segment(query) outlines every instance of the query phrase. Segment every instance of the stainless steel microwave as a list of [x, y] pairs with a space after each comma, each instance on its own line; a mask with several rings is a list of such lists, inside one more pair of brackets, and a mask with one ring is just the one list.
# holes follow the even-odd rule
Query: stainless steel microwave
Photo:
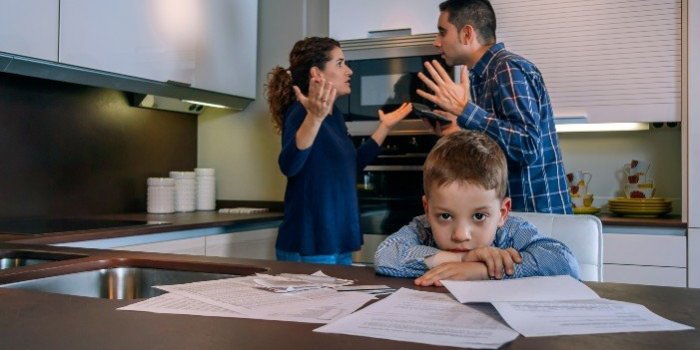
[[[427, 74], [423, 64], [426, 61], [436, 59], [447, 67], [436, 48], [432, 45], [434, 34], [343, 41], [341, 43], [348, 65], [353, 71], [350, 94], [337, 99], [336, 104], [346, 116], [347, 125], [352, 135], [369, 135], [375, 129], [378, 118], [377, 110], [391, 111], [405, 102], [418, 102], [433, 107], [432, 103], [417, 95], [416, 89], [429, 90], [418, 77], [418, 71]], [[429, 133], [417, 115], [412, 114], [394, 130], [394, 134], [424, 134]]]

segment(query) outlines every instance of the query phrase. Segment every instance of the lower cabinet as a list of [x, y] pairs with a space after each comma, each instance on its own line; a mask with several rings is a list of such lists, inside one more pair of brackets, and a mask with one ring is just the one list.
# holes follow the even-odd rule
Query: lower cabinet
[[693, 288], [700, 288], [700, 228], [689, 228], [688, 233], [688, 287]]
[[687, 287], [687, 246], [685, 230], [679, 230], [682, 235], [662, 234], [604, 233], [603, 257], [604, 261], [603, 278], [604, 282], [612, 282], [681, 287]]
[[213, 235], [205, 237], [206, 256], [212, 256], [261, 259], [276, 260], [275, 245], [278, 229], [276, 228], [261, 229]]
[[205, 255], [205, 237], [196, 237], [194, 238], [180, 239], [158, 242], [143, 244], [120, 247], [114, 249], [120, 250], [149, 252], [194, 255]]
[[376, 234], [364, 234], [363, 237], [364, 242], [362, 246], [361, 250], [354, 252], [352, 257], [354, 263], [369, 264], [374, 264], [374, 255], [378, 246], [382, 241], [388, 237], [388, 235]]
[[173, 239], [141, 244], [112, 246], [109, 249], [149, 252], [227, 257], [276, 260], [275, 245], [278, 231], [277, 227], [248, 230], [225, 233], [204, 233], [200, 236], [192, 238]]

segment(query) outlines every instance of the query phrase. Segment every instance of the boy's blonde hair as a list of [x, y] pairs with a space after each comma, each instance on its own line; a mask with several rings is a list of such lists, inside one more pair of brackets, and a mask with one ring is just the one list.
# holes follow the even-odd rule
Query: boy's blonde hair
[[462, 182], [480, 186], [487, 190], [495, 189], [500, 199], [506, 198], [507, 182], [507, 164], [505, 156], [498, 144], [485, 134], [473, 131], [460, 131], [441, 138], [427, 156], [423, 169], [423, 184], [426, 197], [430, 196], [429, 192], [432, 185], [436, 184], [440, 186], [446, 185], [456, 182]]

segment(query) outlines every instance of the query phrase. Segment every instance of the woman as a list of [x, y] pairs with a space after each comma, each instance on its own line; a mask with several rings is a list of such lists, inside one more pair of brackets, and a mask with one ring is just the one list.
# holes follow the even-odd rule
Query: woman
[[267, 96], [275, 127], [282, 133], [282, 149], [278, 160], [280, 168], [288, 180], [285, 196], [285, 207], [284, 220], [280, 227], [276, 244], [278, 260], [351, 265], [351, 253], [361, 248], [362, 236], [359, 230], [359, 214], [356, 187], [356, 175], [379, 154], [381, 145], [391, 128], [411, 112], [412, 105], [406, 102], [396, 110], [387, 114], [378, 110], [380, 122], [372, 136], [356, 149], [350, 137], [342, 114], [334, 105], [335, 97], [350, 94], [350, 77], [353, 73], [346, 64], [340, 45], [335, 39], [312, 37], [296, 42], [290, 54], [290, 67], [285, 69], [278, 66], [270, 72], [267, 90]]

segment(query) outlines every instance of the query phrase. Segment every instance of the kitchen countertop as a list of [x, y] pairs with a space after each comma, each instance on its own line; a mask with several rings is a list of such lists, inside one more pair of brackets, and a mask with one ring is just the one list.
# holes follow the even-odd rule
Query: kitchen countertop
[[[161, 222], [166, 222], [168, 224], [146, 225], [116, 228], [50, 233], [33, 235], [0, 234], [0, 242], [26, 243], [37, 244], [53, 244], [139, 235], [214, 227], [236, 227], [234, 226], [279, 221], [284, 217], [282, 212], [271, 212], [255, 214], [222, 214], [215, 211], [197, 211], [199, 212], [164, 214], [132, 213], [91, 216], [86, 218], [95, 219], [126, 220]], [[687, 224], [682, 222], [680, 216], [671, 216], [660, 218], [629, 218], [616, 216], [608, 214], [597, 215], [604, 226], [639, 226], [667, 228], [686, 228]]]
[[[136, 301], [100, 299], [0, 288], [0, 336], [3, 348], [12, 349], [276, 349], [380, 349], [385, 350], [432, 349], [436, 346], [336, 334], [324, 334], [311, 332], [320, 325], [315, 324], [230, 318], [162, 314], [115, 310]], [[691, 331], [626, 333], [595, 335], [525, 338], [521, 336], [504, 347], [510, 349], [632, 349], [691, 348], [700, 344], [700, 289], [647, 286], [609, 283], [586, 283], [604, 298], [640, 303], [661, 316], [697, 328]], [[414, 288], [410, 279], [389, 278], [375, 275], [371, 268], [292, 263], [260, 260], [253, 260], [131, 252], [99, 251], [35, 246], [39, 249], [95, 254], [78, 260], [83, 264], [104, 265], [106, 261], [165, 261], [176, 267], [186, 263], [208, 263], [219, 272], [234, 264], [268, 268], [274, 274], [282, 272], [311, 273], [320, 269], [332, 276], [357, 280], [357, 284], [384, 284], [396, 287], [406, 287], [430, 291], [445, 292], [445, 288], [431, 287]], [[26, 278], [71, 271], [77, 262], [62, 261], [51, 263], [0, 271], [0, 283]], [[0, 249], [26, 248], [32, 246], [0, 243]]]
[[87, 240], [113, 238], [138, 235], [213, 227], [230, 226], [278, 221], [284, 217], [282, 212], [271, 212], [255, 214], [222, 214], [215, 211], [198, 211], [189, 213], [158, 214], [136, 213], [89, 216], [88, 219], [133, 220], [137, 221], [166, 222], [168, 224], [145, 225], [114, 228], [51, 233], [30, 235], [10, 234], [0, 234], [0, 242], [5, 242], [43, 244], [52, 244]]
[[634, 218], [618, 216], [611, 214], [602, 214], [598, 215], [603, 225], [618, 226], [641, 226], [658, 227], [681, 228], [687, 228], [687, 223], [683, 223], [680, 216], [667, 216], [655, 218]]

